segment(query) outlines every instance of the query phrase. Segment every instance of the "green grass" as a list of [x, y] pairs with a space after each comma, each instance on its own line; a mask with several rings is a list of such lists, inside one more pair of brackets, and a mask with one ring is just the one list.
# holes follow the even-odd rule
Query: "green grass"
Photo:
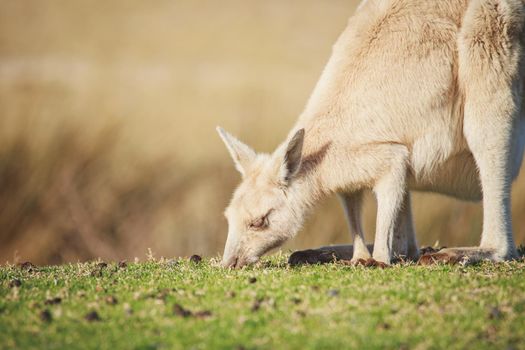
[[[339, 265], [324, 265], [290, 268], [285, 265], [286, 256], [281, 255], [264, 260], [263, 266], [240, 270], [228, 270], [217, 267], [213, 260], [194, 263], [185, 260], [153, 260], [120, 267], [114, 263], [101, 268], [96, 262], [24, 269], [18, 266], [0, 266], [0, 348], [111, 349], [117, 348], [130, 349], [248, 349], [401, 348], [412, 349], [445, 348], [460, 349], [464, 348], [525, 349], [525, 261], [464, 267], [458, 266], [396, 266], [386, 270]], [[86, 314], [96, 311], [100, 320], [86, 320]]]

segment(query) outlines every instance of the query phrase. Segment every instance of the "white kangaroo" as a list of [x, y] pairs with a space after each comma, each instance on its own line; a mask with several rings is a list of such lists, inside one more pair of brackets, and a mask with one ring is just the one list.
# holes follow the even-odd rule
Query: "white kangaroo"
[[242, 180], [225, 212], [229, 227], [223, 259], [223, 266], [239, 267], [256, 262], [263, 255], [297, 233], [309, 211], [320, 198], [335, 193], [340, 193], [354, 239], [353, 260], [370, 258], [370, 253], [364, 242], [360, 221], [361, 193], [369, 188], [375, 193], [378, 205], [376, 230], [372, 258], [379, 263], [390, 264], [395, 253], [417, 258], [418, 252], [412, 222], [409, 190], [432, 191], [467, 200], [483, 200], [483, 230], [479, 247], [444, 249], [435, 258], [502, 261], [517, 256], [511, 225], [511, 182], [519, 173], [525, 145], [525, 54], [525, 0], [369, 0], [363, 2], [334, 46], [332, 55], [302, 114], [286, 140], [273, 154], [259, 154], [220, 128], [218, 130], [242, 176]]

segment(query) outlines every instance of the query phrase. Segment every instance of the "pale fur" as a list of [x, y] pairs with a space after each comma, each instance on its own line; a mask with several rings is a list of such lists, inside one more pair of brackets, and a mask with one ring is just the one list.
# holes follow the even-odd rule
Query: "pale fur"
[[[414, 257], [418, 255], [411, 215], [409, 190], [432, 191], [468, 200], [483, 200], [484, 222], [480, 247], [456, 250], [471, 259], [485, 258], [496, 261], [512, 258], [516, 253], [512, 232], [510, 209], [510, 186], [520, 169], [525, 145], [524, 56], [522, 49], [524, 45], [525, 0], [369, 0], [362, 3], [333, 47], [333, 53], [303, 112], [285, 142], [271, 155], [257, 154], [225, 132], [220, 132], [244, 177], [226, 212], [229, 228], [223, 263], [228, 266], [240, 266], [257, 261], [260, 256], [296, 234], [308, 212], [319, 199], [333, 193], [341, 193], [355, 243], [354, 258], [364, 258], [370, 255], [364, 243], [359, 216], [361, 192], [369, 188], [376, 194], [378, 209], [373, 258], [389, 264], [395, 253]], [[290, 142], [302, 129], [305, 136], [301, 143], [300, 169], [285, 180], [282, 171], [286, 165]], [[267, 226], [254, 230], [249, 224], [267, 213]]]

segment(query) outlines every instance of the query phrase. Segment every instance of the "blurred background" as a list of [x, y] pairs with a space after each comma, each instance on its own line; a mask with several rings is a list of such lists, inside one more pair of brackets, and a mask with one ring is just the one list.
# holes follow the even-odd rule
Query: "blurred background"
[[[157, 256], [221, 255], [226, 236], [227, 222], [221, 215], [239, 178], [215, 130], [216, 125], [222, 126], [260, 151], [272, 151], [284, 138], [302, 109], [330, 54], [331, 47], [355, 8], [357, 1], [329, 0], [175, 0], [171, 1], [103, 0], [0, 0], [0, 262], [26, 260], [43, 265], [96, 258], [109, 259], [144, 258], [149, 247]], [[448, 246], [477, 244], [481, 230], [481, 206], [429, 194], [417, 194], [413, 202], [419, 243], [432, 246], [436, 241]], [[336, 199], [330, 198], [320, 204], [302, 232], [283, 249], [296, 249], [349, 241], [342, 212]], [[514, 186], [513, 212], [515, 234], [518, 244], [525, 241], [525, 178], [523, 174]], [[373, 238], [375, 211], [373, 198], [368, 197], [365, 210], [367, 237]]]

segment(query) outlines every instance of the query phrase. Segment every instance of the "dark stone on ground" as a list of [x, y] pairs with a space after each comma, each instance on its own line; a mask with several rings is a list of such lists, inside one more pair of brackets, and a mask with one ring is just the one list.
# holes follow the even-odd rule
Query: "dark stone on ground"
[[339, 295], [339, 290], [333, 289], [332, 289], [328, 291], [328, 295], [331, 297], [335, 297]]
[[184, 308], [179, 304], [175, 304], [173, 308], [173, 311], [175, 315], [180, 316], [186, 318], [192, 316], [192, 312]]
[[89, 322], [93, 322], [100, 321], [101, 319], [99, 315], [96, 311], [92, 311], [87, 314], [86, 314], [84, 318]]
[[202, 261], [202, 257], [198, 255], [192, 255], [189, 260], [194, 263], [200, 263]]
[[40, 311], [40, 318], [43, 322], [47, 322], [48, 323], [52, 321], [52, 317], [51, 312], [47, 309]]

